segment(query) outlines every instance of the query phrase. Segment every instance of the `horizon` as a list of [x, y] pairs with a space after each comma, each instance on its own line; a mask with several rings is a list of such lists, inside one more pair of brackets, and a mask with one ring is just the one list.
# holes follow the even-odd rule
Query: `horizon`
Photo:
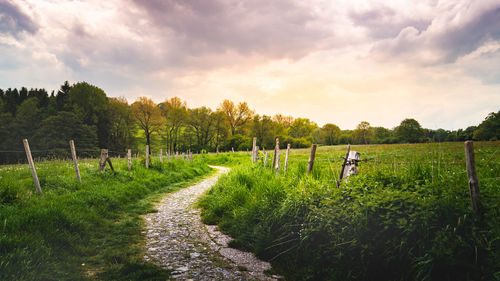
[[309, 119], [321, 126], [327, 123], [334, 123], [344, 130], [352, 130], [363, 120], [375, 127], [395, 128], [405, 118], [415, 118], [424, 128], [454, 130], [480, 125], [490, 112], [500, 111], [500, 24], [500, 1], [428, 1], [420, 3], [384, 1], [338, 1], [326, 3], [316, 0], [303, 5], [297, 1], [253, 2], [223, 1], [204, 2], [192, 1], [64, 1], [27, 1], [19, 2], [0, 0], [0, 88], [45, 88], [49, 94], [67, 80], [71, 83], [85, 81], [104, 90], [109, 97], [125, 97], [131, 104], [140, 96], [150, 97], [156, 104], [177, 95], [192, 108], [206, 106], [214, 110], [225, 98], [236, 103], [244, 101], [260, 116], [280, 114]]

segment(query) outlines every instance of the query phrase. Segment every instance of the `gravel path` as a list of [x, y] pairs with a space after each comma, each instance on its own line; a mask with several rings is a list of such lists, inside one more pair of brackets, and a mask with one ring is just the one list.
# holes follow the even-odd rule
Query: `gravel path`
[[205, 226], [200, 219], [200, 211], [193, 205], [200, 196], [215, 184], [219, 176], [229, 168], [213, 167], [219, 170], [216, 175], [206, 179], [197, 184], [166, 195], [157, 206], [158, 212], [145, 215], [146, 228], [143, 233], [146, 238], [144, 260], [152, 262], [172, 271], [172, 280], [276, 280], [277, 276], [268, 276], [263, 272], [271, 268], [269, 263], [258, 260], [253, 254], [230, 248], [226, 245], [231, 239], [217, 230], [215, 226]]

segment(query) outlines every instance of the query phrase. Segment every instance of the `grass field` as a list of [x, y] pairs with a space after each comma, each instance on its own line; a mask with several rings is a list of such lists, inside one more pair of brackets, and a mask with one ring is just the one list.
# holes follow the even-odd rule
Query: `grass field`
[[73, 163], [69, 161], [55, 161], [35, 163], [43, 192], [41, 197], [36, 192], [28, 165], [16, 165], [0, 166], [0, 280], [164, 280], [169, 277], [169, 272], [142, 261], [141, 248], [142, 237], [141, 233], [142, 223], [141, 215], [154, 210], [151, 203], [165, 193], [170, 192], [187, 185], [211, 172], [205, 161], [196, 160], [190, 164], [179, 160], [161, 164], [158, 159], [154, 159], [150, 169], [144, 169], [144, 159], [133, 159], [133, 170], [128, 172], [126, 159], [112, 159], [116, 172], [107, 171], [103, 173], [98, 171], [98, 160], [84, 160], [79, 163], [83, 184], [76, 180]]
[[[336, 184], [346, 146], [318, 147], [312, 176], [306, 176], [309, 149], [292, 150], [290, 154], [289, 171], [276, 176], [269, 167], [263, 168], [261, 162], [255, 165], [245, 164], [237, 166], [216, 185], [202, 200], [203, 218], [206, 223], [217, 224], [234, 238], [233, 245], [252, 251], [262, 258], [271, 261], [276, 270], [290, 280], [500, 280], [500, 142], [475, 143], [476, 165], [481, 188], [480, 215], [473, 215], [470, 202], [463, 143], [446, 143], [352, 146], [352, 150], [361, 152], [361, 159], [371, 159], [360, 164], [360, 173], [337, 188]], [[283, 165], [285, 151], [281, 151], [281, 160]]]

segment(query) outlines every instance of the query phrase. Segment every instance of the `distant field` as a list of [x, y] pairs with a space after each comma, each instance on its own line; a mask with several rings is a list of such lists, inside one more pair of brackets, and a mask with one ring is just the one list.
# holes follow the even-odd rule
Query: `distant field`
[[113, 159], [112, 162], [116, 172], [111, 172], [108, 167], [105, 173], [98, 172], [98, 159], [87, 159], [80, 161], [82, 185], [76, 179], [72, 161], [49, 161], [35, 163], [43, 192], [41, 196], [37, 194], [28, 164], [0, 166], [0, 280], [142, 280], [150, 278], [157, 280], [165, 280], [170, 275], [168, 271], [142, 261], [140, 244], [142, 240], [142, 221], [140, 215], [154, 210], [151, 204], [159, 195], [178, 189], [207, 174], [211, 171], [204, 161], [196, 160], [190, 164], [180, 159], [161, 164], [157, 158], [153, 160], [150, 169], [144, 168], [144, 159], [133, 159], [132, 171], [128, 171], [126, 159]]
[[[305, 176], [310, 149], [291, 150], [288, 173], [275, 176], [269, 167], [273, 157], [269, 153], [268, 168], [262, 168], [262, 162], [237, 166], [214, 187], [201, 202], [204, 222], [218, 224], [235, 238], [233, 245], [253, 251], [263, 258], [271, 261], [277, 270], [291, 280], [500, 280], [500, 142], [475, 142], [476, 167], [481, 187], [481, 204], [480, 215], [473, 215], [470, 202], [463, 143], [443, 143], [351, 146], [351, 150], [361, 152], [361, 158], [370, 160], [359, 164], [360, 173], [337, 189], [336, 184], [347, 146], [318, 147], [312, 176]], [[285, 150], [281, 150], [281, 166], [284, 167]]]

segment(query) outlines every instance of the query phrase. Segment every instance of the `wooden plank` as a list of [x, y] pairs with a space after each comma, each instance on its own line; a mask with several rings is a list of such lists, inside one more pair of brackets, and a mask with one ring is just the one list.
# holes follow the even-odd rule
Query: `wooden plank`
[[310, 175], [313, 169], [314, 162], [315, 158], [315, 154], [317, 146], [316, 144], [312, 144], [311, 149], [309, 160], [308, 162], [307, 175]]
[[350, 144], [348, 144], [345, 157], [344, 156], [344, 160], [341, 169], [338, 182], [337, 183], [337, 187], [339, 187], [344, 174], [345, 166], [349, 155], [350, 149]]
[[128, 149], [127, 155], [128, 165], [128, 170], [131, 171], [131, 149]]
[[286, 173], [287, 171], [288, 165], [288, 161], [290, 149], [291, 146], [289, 142], [287, 145], [287, 148], [285, 160], [284, 172]]
[[473, 211], [478, 214], [479, 208], [480, 190], [478, 177], [476, 172], [475, 161], [475, 157], [473, 143], [472, 141], [465, 141], [465, 154], [466, 166], [468, 178], [468, 182], [470, 191], [470, 195], [472, 206]]
[[23, 142], [27, 158], [32, 175], [36, 189], [37, 189], [39, 195], [43, 194], [42, 193], [42, 192], [39, 180], [37, 176], [36, 170], [34, 164], [31, 152], [28, 141], [27, 139], [23, 139]]
[[73, 160], [74, 164], [75, 172], [76, 172], [76, 176], [79, 182], [81, 183], [81, 178], [79, 169], [77, 160], [76, 151], [74, 143], [74, 140], [70, 140], [70, 147]]
[[106, 163], [108, 156], [108, 149], [101, 149], [101, 155], [99, 163], [99, 168], [101, 172], [104, 172], [106, 167]]

